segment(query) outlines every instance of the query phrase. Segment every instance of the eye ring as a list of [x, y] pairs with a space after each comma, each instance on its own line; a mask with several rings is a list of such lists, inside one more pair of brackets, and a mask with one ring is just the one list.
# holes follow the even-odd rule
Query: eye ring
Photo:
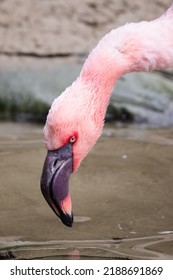
[[69, 141], [70, 143], [74, 143], [76, 140], [77, 139], [76, 136], [73, 135], [70, 139]]

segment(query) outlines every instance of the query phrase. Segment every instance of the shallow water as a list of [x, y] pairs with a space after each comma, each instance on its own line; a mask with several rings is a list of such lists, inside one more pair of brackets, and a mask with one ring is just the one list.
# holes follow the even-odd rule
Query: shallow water
[[41, 195], [39, 184], [40, 175], [46, 151], [42, 142], [42, 126], [24, 124], [0, 123], [0, 154], [1, 158], [0, 165], [1, 174], [0, 187], [1, 191], [0, 202], [0, 258], [31, 259], [150, 259], [173, 259], [173, 191], [172, 187], [173, 177], [172, 171], [173, 167], [173, 129], [151, 130], [134, 126], [116, 128], [112, 125], [106, 125], [102, 136], [92, 151], [82, 164], [78, 172], [71, 177], [70, 186], [75, 220], [73, 228], [68, 228], [63, 225], [48, 206]]
[[168, 248], [173, 246], [173, 234], [166, 234], [162, 236], [159, 235], [147, 237], [135, 238], [126, 238], [111, 240], [85, 240], [71, 241], [67, 240], [59, 241], [35, 242], [24, 242], [18, 241], [9, 243], [1, 244], [1, 250], [0, 259], [123, 259], [146, 259], [165, 260], [173, 259], [173, 250], [169, 250]]

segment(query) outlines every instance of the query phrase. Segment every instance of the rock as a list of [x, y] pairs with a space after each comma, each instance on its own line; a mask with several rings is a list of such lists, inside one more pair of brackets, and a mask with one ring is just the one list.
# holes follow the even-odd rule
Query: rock
[[[58, 0], [32, 0], [28, 1], [22, 0], [2, 0], [0, 7], [0, 118], [18, 120], [31, 120], [44, 121], [52, 101], [57, 96], [69, 85], [75, 80], [82, 66], [81, 57], [75, 57], [76, 54], [81, 54], [88, 53], [97, 43], [101, 37], [112, 29], [127, 22], [135, 22], [143, 20], [151, 20], [162, 14], [170, 5], [170, 0], [161, 1], [157, 0], [150, 1], [146, 4], [146, 0], [122, 0], [124, 1], [113, 0], [109, 1], [105, 0]], [[138, 74], [134, 73], [124, 77], [119, 81], [112, 95], [106, 118], [107, 120], [112, 121], [116, 120], [125, 122], [128, 121], [144, 122], [150, 125], [158, 126], [163, 126], [172, 125], [173, 116], [172, 93], [172, 83], [169, 79], [173, 74], [162, 77], [157, 73], [147, 74]], [[63, 56], [69, 57], [63, 60]], [[27, 58], [31, 60], [26, 63]], [[59, 57], [58, 60], [52, 57]], [[71, 61], [70, 54], [73, 58]]]
[[154, 72], [152, 73], [130, 73], [123, 77], [118, 81], [116, 86], [111, 97], [110, 103], [113, 108], [120, 109], [124, 108], [128, 112], [129, 112], [134, 116], [134, 120], [139, 123], [142, 122], [146, 123], [152, 126], [168, 126], [173, 125], [173, 81], [161, 75], [162, 73]]
[[145, 0], [122, 0], [124, 1], [114, 0], [109, 1], [105, 0], [57, 0], [31, 0], [27, 1], [23, 0], [4, 0], [0, 2], [0, 53], [13, 54], [25, 54], [30, 53], [42, 55], [60, 53], [69, 53], [73, 52], [78, 53], [83, 52], [87, 52], [92, 49], [103, 35], [114, 28], [125, 23], [144, 20], [150, 20], [155, 18], [162, 14], [169, 6], [171, 1], [167, 0], [161, 1], [157, 0], [149, 1], [147, 4]]
[[[16, 64], [12, 59], [6, 59], [6, 64], [11, 66], [0, 70], [0, 118], [28, 121], [45, 121], [47, 113], [52, 102], [57, 96], [61, 94], [63, 90], [73, 82], [79, 74], [83, 63], [76, 60], [66, 60], [59, 62], [59, 60], [52, 59], [50, 65], [50, 59], [46, 62], [42, 60], [34, 64], [29, 64], [24, 61]], [[128, 74], [117, 81], [116, 85], [111, 97], [106, 117], [106, 120], [111, 121], [131, 122], [144, 123], [150, 126], [160, 127], [173, 125], [173, 84], [171, 72], [167, 73], [153, 72], [155, 73], [134, 73]]]
[[50, 62], [49, 60], [45, 61], [34, 62], [28, 64], [23, 61], [20, 63], [13, 62], [10, 58], [5, 58], [5, 64], [3, 60], [2, 66], [4, 64], [9, 66], [0, 68], [0, 119], [10, 119], [20, 121], [38, 121], [44, 122], [46, 118], [49, 109], [53, 100], [69, 85], [73, 82], [79, 73], [81, 65], [74, 63], [60, 63], [54, 60]]

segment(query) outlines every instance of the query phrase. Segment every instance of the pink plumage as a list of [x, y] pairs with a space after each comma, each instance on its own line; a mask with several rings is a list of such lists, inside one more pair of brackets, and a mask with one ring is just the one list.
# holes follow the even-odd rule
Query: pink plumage
[[[77, 80], [60, 95], [53, 103], [49, 112], [44, 130], [45, 139], [45, 143], [48, 150], [54, 150], [59, 149], [65, 145], [74, 134], [76, 138], [76, 142], [72, 145], [73, 169], [73, 173], [77, 170], [81, 162], [96, 142], [101, 134], [104, 123], [105, 114], [109, 101], [111, 93], [117, 79], [124, 74], [133, 71], [149, 71], [166, 68], [173, 67], [173, 3], [166, 13], [156, 20], [150, 21], [145, 21], [137, 23], [130, 23], [111, 31], [103, 37], [92, 51], [86, 61]], [[68, 204], [68, 210], [72, 207]]]
[[78, 140], [74, 145], [74, 171], [76, 171], [81, 161], [87, 154], [97, 140], [101, 133], [106, 110], [113, 87], [117, 79], [125, 73], [133, 71], [149, 71], [164, 68], [173, 67], [173, 4], [165, 14], [158, 19], [149, 22], [145, 21], [138, 23], [133, 23], [127, 24], [112, 31], [104, 36], [90, 54], [85, 63], [78, 79], [57, 98], [53, 103], [48, 115], [46, 124], [44, 130], [46, 147], [52, 150], [56, 149], [63, 145], [75, 131], [78, 131]]

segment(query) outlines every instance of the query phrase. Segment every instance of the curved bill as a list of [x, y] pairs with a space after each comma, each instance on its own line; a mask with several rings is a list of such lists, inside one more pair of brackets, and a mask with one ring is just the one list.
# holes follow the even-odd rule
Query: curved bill
[[55, 213], [61, 220], [65, 225], [71, 227], [73, 222], [73, 217], [71, 204], [71, 200], [69, 192], [69, 178], [72, 171], [73, 160], [72, 157], [72, 144], [68, 143], [59, 149], [50, 151], [48, 151], [44, 164], [41, 179], [41, 190], [43, 195], [50, 206]]

